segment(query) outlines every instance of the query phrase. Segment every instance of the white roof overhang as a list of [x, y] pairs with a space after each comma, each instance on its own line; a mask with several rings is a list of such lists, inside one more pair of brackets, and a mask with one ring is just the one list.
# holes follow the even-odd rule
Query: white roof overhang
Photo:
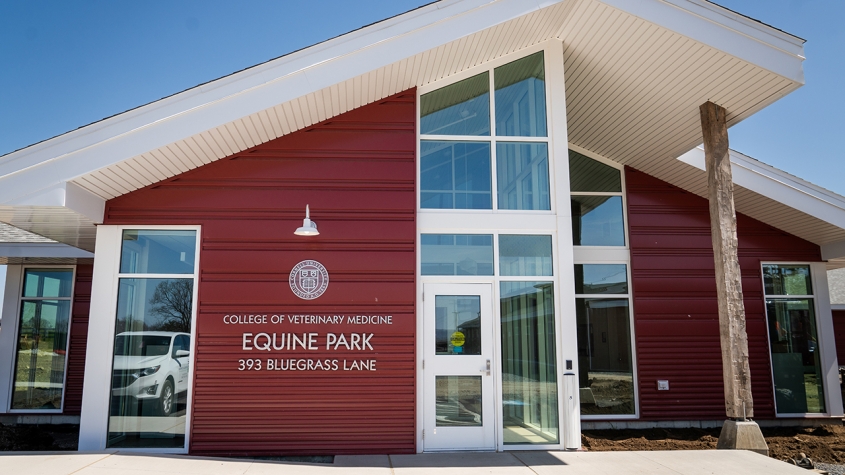
[[[822, 259], [827, 260], [829, 269], [845, 267], [845, 197], [820, 187], [735, 151], [731, 150], [730, 154], [736, 206], [737, 210], [784, 231], [812, 242], [820, 242]], [[674, 180], [676, 184], [705, 197], [707, 193], [704, 150], [700, 145], [677, 159], [695, 168]]]
[[[569, 141], [574, 145], [696, 192], [700, 184], [675, 179], [696, 169], [675, 159], [701, 142], [698, 106], [709, 99], [727, 108], [729, 125], [735, 124], [803, 84], [803, 40], [702, 0], [444, 0], [180, 93], [0, 157], [0, 220], [84, 249], [93, 250], [94, 224], [102, 221], [103, 202], [416, 86], [426, 85], [529, 46], [555, 39], [563, 41]], [[827, 236], [806, 236], [817, 244], [828, 244]], [[737, 198], [737, 209], [744, 210], [743, 198]], [[771, 196], [776, 206], [786, 206]]]

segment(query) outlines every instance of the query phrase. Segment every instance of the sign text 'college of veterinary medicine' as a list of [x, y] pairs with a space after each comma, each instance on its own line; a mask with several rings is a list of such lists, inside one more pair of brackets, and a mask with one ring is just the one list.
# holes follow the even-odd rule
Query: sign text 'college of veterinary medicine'
[[[274, 358], [251, 357], [238, 359], [238, 371], [376, 371], [377, 360], [371, 357], [363, 359], [346, 359], [329, 356], [336, 351], [359, 352], [375, 352], [372, 340], [376, 334], [367, 328], [393, 324], [393, 315], [300, 315], [278, 314], [228, 314], [223, 316], [223, 324], [228, 325], [256, 325], [260, 327], [250, 332], [242, 332], [241, 350], [255, 355], [263, 353], [271, 353], [267, 356], [282, 356]], [[315, 358], [290, 357], [285, 358], [282, 354], [290, 352], [298, 356], [311, 351], [318, 353]], [[266, 324], [281, 326], [283, 331], [261, 331]], [[314, 331], [306, 327], [317, 324], [320, 331]], [[362, 329], [358, 331], [348, 331], [350, 326]], [[326, 331], [325, 325], [338, 329]]]

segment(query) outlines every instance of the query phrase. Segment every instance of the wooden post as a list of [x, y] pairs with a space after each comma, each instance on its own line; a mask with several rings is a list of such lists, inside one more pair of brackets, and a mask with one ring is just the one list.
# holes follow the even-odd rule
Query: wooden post
[[745, 318], [740, 269], [737, 250], [738, 245], [731, 170], [726, 122], [726, 109], [708, 101], [700, 107], [708, 181], [711, 234], [716, 273], [726, 413], [727, 417], [742, 420], [754, 416], [750, 382], [750, 373]]
[[[710, 222], [716, 276], [726, 415], [730, 420], [723, 427], [718, 444], [718, 448], [745, 448], [768, 454], [768, 450], [757, 423], [746, 422], [747, 418], [754, 417], [745, 316], [738, 252], [738, 243], [725, 108], [708, 101], [700, 106], [700, 111], [708, 179]], [[750, 431], [753, 441], [750, 448], [745, 441]]]

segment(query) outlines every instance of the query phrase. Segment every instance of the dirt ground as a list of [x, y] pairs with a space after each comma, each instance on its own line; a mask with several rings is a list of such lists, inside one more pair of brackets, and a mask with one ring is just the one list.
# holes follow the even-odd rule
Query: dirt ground
[[0, 451], [63, 451], [67, 450], [72, 451], [77, 449], [79, 426], [70, 424], [42, 426], [32, 425], [6, 425], [0, 424]]
[[[582, 431], [582, 443], [585, 449], [592, 451], [662, 450], [693, 450], [716, 449], [720, 429], [646, 429], [642, 430], [604, 430]], [[813, 428], [761, 428], [768, 445], [771, 457], [781, 460], [797, 458], [799, 453], [805, 454], [816, 462], [835, 464], [845, 464], [845, 425], [829, 425]]]
[[[583, 431], [582, 442], [585, 449], [592, 451], [673, 450], [698, 450], [715, 449], [720, 429], [645, 429], [641, 430], [603, 430]], [[798, 457], [798, 453], [804, 453], [816, 462], [835, 464], [845, 464], [845, 425], [829, 425], [813, 428], [762, 428], [772, 457], [781, 460]], [[26, 425], [14, 426], [0, 424], [0, 451], [76, 450], [79, 425], [30, 426]]]

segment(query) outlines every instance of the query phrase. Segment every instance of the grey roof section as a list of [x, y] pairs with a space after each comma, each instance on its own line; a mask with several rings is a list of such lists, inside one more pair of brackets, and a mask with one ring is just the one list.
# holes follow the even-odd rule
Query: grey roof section
[[5, 223], [0, 222], [0, 242], [5, 243], [55, 243], [56, 241], [18, 228]]
[[828, 271], [828, 283], [830, 294], [831, 305], [845, 305], [845, 268]]

